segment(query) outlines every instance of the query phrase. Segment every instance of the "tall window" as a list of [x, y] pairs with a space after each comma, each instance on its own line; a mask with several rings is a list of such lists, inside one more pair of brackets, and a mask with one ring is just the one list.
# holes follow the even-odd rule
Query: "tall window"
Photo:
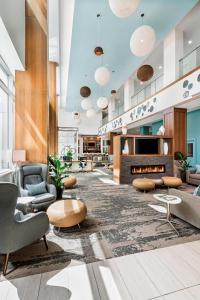
[[0, 169], [5, 168], [9, 168], [11, 161], [12, 152], [13, 138], [14, 131], [13, 130], [13, 114], [14, 108], [13, 110], [14, 102], [14, 82], [13, 77], [10, 72], [7, 66], [0, 56]]

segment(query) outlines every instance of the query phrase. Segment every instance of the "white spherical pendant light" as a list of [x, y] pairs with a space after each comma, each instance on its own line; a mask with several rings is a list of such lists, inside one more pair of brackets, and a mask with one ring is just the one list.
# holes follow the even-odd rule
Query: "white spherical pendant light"
[[109, 0], [109, 4], [112, 11], [117, 17], [124, 18], [128, 17], [133, 14], [133, 13], [136, 9], [138, 6], [140, 2], [140, 0]]
[[150, 53], [153, 49], [156, 41], [156, 35], [154, 29], [150, 26], [146, 25], [142, 25], [134, 31], [131, 37], [130, 42], [130, 48], [133, 54], [139, 57], [145, 56]]
[[87, 109], [86, 114], [87, 118], [94, 118], [96, 115], [96, 111], [92, 108], [88, 110]]
[[104, 86], [104, 85], [108, 84], [109, 81], [111, 76], [110, 73], [109, 69], [105, 67], [99, 67], [95, 72], [95, 80], [100, 86]]
[[99, 98], [98, 98], [97, 102], [97, 106], [101, 109], [105, 109], [108, 105], [108, 99], [105, 97], [101, 97]]
[[92, 102], [90, 98], [86, 98], [81, 101], [81, 106], [83, 110], [88, 110], [92, 108]]

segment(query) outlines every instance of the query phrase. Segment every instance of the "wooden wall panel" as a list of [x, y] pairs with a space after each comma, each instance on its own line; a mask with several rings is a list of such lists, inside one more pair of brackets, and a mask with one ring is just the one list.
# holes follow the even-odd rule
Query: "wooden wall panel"
[[57, 127], [57, 105], [56, 86], [56, 71], [57, 63], [55, 62], [49, 62], [49, 68], [48, 72], [49, 76], [49, 154], [56, 154], [58, 151], [58, 141], [57, 134], [58, 136]]
[[187, 111], [186, 109], [178, 108], [172, 108], [164, 112], [164, 126], [166, 130], [165, 134], [173, 137], [173, 152], [180, 151], [185, 155], [187, 154]]
[[[48, 154], [48, 130], [49, 114], [47, 86], [47, 35], [43, 27], [44, 26], [44, 19], [47, 24], [46, 11], [46, 0], [26, 0], [26, 56], [25, 54], [26, 62], [26, 70], [23, 72], [16, 71], [16, 125], [15, 123], [16, 132], [15, 136], [16, 140], [16, 149], [25, 149], [27, 152], [27, 160], [33, 162], [46, 162]], [[35, 11], [31, 8], [30, 3], [36, 4], [37, 10]], [[42, 27], [38, 20], [41, 19], [42, 15], [43, 26]]]

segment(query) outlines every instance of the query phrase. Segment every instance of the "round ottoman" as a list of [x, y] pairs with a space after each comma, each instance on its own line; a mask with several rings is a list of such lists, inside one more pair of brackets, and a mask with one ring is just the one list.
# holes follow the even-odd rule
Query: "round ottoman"
[[47, 210], [47, 214], [49, 219], [50, 224], [51, 224], [57, 227], [69, 227], [73, 226], [78, 225], [85, 219], [87, 213], [87, 209], [85, 204], [81, 201], [80, 200], [76, 200], [70, 199], [72, 200], [62, 200], [55, 202], [49, 206]]
[[182, 185], [182, 180], [180, 178], [176, 177], [164, 176], [166, 177], [162, 177], [165, 187], [166, 185], [169, 188], [177, 188]]
[[136, 178], [138, 179], [134, 179], [132, 184], [133, 184], [134, 187], [140, 190], [147, 191], [154, 189], [155, 189], [155, 184], [151, 179], [143, 178]]
[[70, 188], [72, 188], [75, 184], [76, 186], [77, 180], [78, 179], [74, 176], [70, 176], [64, 179], [64, 187], [65, 189]]

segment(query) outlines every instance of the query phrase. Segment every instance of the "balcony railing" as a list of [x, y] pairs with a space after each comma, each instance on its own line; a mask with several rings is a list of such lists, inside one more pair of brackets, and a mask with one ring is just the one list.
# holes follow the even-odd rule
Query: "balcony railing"
[[198, 47], [182, 58], [179, 62], [179, 72], [180, 77], [184, 76], [186, 74], [191, 71], [195, 68], [199, 66], [200, 64], [200, 46], [198, 46]]
[[130, 102], [130, 103], [129, 107], [133, 107], [139, 104], [144, 101], [148, 98], [155, 94], [157, 92], [161, 89], [162, 89], [163, 85], [163, 74], [162, 74], [153, 81], [151, 83], [131, 97]]

